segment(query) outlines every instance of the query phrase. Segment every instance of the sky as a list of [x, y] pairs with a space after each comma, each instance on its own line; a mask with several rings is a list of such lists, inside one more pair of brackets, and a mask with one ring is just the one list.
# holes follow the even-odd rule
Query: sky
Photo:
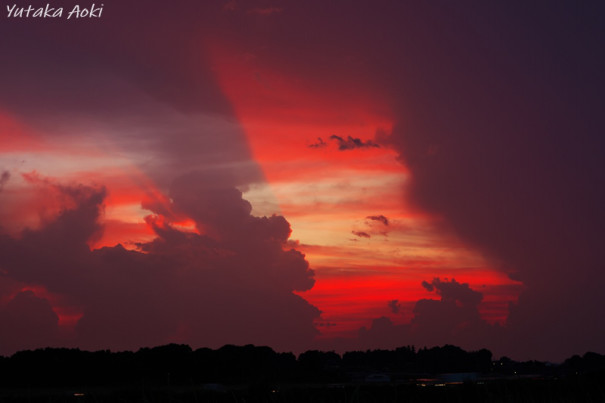
[[10, 17], [10, 7], [44, 7], [47, 3], [2, 2], [0, 34], [0, 354], [47, 346], [121, 350], [175, 343], [216, 348], [226, 344], [266, 344], [279, 351], [346, 350], [453, 344], [469, 349], [489, 348], [497, 356], [556, 361], [588, 351], [605, 353], [604, 292], [605, 164], [603, 154], [605, 65], [604, 6], [597, 2], [486, 2], [250, 1], [104, 2], [100, 17], [66, 18], [74, 6], [90, 7], [93, 3], [56, 1], [47, 4], [64, 13], [54, 18]]

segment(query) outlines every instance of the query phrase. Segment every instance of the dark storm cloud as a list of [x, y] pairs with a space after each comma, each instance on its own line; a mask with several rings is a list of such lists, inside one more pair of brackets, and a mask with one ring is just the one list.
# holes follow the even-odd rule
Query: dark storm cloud
[[376, 148], [380, 147], [379, 145], [370, 140], [364, 141], [358, 138], [354, 138], [348, 135], [346, 139], [336, 135], [332, 135], [328, 138], [337, 142], [339, 151], [343, 151], [356, 149], [371, 148]]
[[[603, 14], [602, 5], [586, 4], [578, 8], [559, 3], [546, 8], [536, 6], [520, 9], [513, 5], [478, 5], [469, 19], [462, 8], [435, 11], [426, 24], [440, 25], [441, 29], [414, 36], [420, 45], [409, 44], [400, 52], [415, 61], [408, 65], [392, 60], [393, 65], [403, 66], [395, 85], [400, 89], [401, 118], [394, 129], [390, 140], [413, 175], [409, 195], [418, 206], [443, 216], [469, 244], [479, 248], [495, 266], [514, 273], [527, 287], [509, 319], [511, 353], [523, 357], [555, 359], [588, 350], [605, 351], [605, 324], [591, 324], [591, 317], [601, 316], [605, 296], [595, 286], [603, 280], [605, 256], [599, 241], [605, 221], [605, 187], [596, 185], [605, 182], [605, 161], [602, 157], [604, 121], [602, 115], [603, 101], [599, 94], [605, 89], [602, 71], [605, 66], [605, 56], [599, 51], [605, 42], [603, 27], [593, 16]], [[568, 295], [564, 303], [559, 295]], [[427, 41], [432, 52], [426, 52]]]
[[389, 222], [388, 218], [383, 215], [374, 215], [372, 216], [367, 216], [366, 219], [370, 219], [369, 220], [382, 222], [385, 226], [389, 226]]
[[[74, 207], [63, 210], [57, 218], [39, 230], [28, 230], [18, 239], [5, 235], [0, 236], [0, 263], [5, 277], [11, 280], [40, 285], [63, 296], [82, 308], [83, 316], [77, 324], [75, 338], [61, 341], [87, 348], [130, 349], [178, 340], [197, 346], [219, 346], [226, 343], [243, 344], [249, 343], [270, 345], [280, 349], [301, 349], [310, 343], [316, 333], [313, 323], [320, 311], [292, 292], [308, 290], [314, 283], [313, 274], [302, 254], [294, 249], [283, 250], [291, 231], [288, 222], [281, 216], [257, 217], [250, 215], [250, 206], [236, 189], [203, 185], [208, 183], [203, 176], [189, 175], [176, 181], [171, 194], [176, 212], [190, 214], [204, 234], [184, 233], [161, 221], [153, 225], [158, 238], [142, 246], [142, 252], [125, 250], [121, 245], [91, 251], [85, 242], [103, 229], [97, 224], [105, 190], [85, 187], [57, 186]], [[32, 326], [39, 322], [50, 329], [54, 326], [46, 300], [27, 294], [27, 314], [22, 318], [34, 318]], [[2, 346], [4, 353], [33, 345], [14, 342]], [[9, 303], [0, 313], [8, 323], [16, 309]], [[55, 339], [41, 337], [35, 341], [40, 348]]]

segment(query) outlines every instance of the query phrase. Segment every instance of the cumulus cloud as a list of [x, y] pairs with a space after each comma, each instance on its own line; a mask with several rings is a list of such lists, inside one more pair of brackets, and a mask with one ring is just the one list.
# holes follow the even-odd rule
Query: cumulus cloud
[[438, 278], [434, 278], [430, 283], [423, 281], [422, 285], [430, 292], [434, 291], [441, 297], [440, 300], [426, 299], [422, 299], [417, 302], [413, 310], [414, 314], [412, 325], [420, 329], [424, 332], [431, 328], [427, 333], [434, 331], [454, 337], [458, 331], [462, 331], [466, 328], [475, 326], [483, 322], [480, 318], [478, 306], [484, 296], [479, 292], [471, 289], [468, 284], [464, 284], [458, 283], [454, 278], [450, 281], [443, 281]]
[[[392, 348], [403, 345], [430, 346], [452, 343], [469, 348], [479, 346], [488, 347], [499, 353], [502, 351], [502, 338], [505, 330], [497, 325], [491, 325], [481, 319], [478, 308], [483, 296], [480, 292], [473, 290], [467, 283], [459, 283], [453, 279], [451, 281], [434, 278], [431, 282], [423, 281], [422, 286], [429, 291], [438, 294], [441, 299], [421, 299], [416, 302], [413, 308], [413, 317], [410, 323], [397, 325], [389, 317], [382, 317], [374, 319], [370, 328], [362, 327], [359, 333], [359, 342], [363, 345], [371, 345], [383, 348]], [[392, 313], [400, 313], [401, 307], [397, 300], [390, 300], [388, 305]]]
[[[318, 310], [293, 292], [308, 290], [314, 285], [313, 272], [302, 254], [286, 246], [290, 233], [289, 223], [281, 216], [257, 217], [250, 215], [250, 205], [236, 189], [209, 184], [204, 176], [190, 175], [176, 180], [170, 195], [173, 211], [191, 216], [200, 233], [182, 232], [172, 226], [170, 220], [150, 216], [149, 221], [158, 238], [142, 245], [140, 251], [126, 250], [120, 245], [90, 251], [86, 242], [100, 230], [99, 218], [105, 195], [104, 189], [81, 186], [57, 186], [73, 203], [40, 230], [27, 230], [18, 238], [0, 235], [0, 267], [6, 279], [44, 286], [51, 292], [64, 296], [81, 309], [83, 315], [75, 329], [74, 339], [64, 341], [86, 348], [130, 349], [176, 341], [198, 346], [219, 346], [226, 343], [271, 345], [278, 349], [302, 349], [312, 341], [317, 332], [312, 322], [320, 316]], [[17, 343], [4, 348], [3, 354], [24, 346]], [[40, 347], [55, 341], [42, 337], [37, 342]], [[36, 298], [38, 305], [48, 306], [48, 301]]]

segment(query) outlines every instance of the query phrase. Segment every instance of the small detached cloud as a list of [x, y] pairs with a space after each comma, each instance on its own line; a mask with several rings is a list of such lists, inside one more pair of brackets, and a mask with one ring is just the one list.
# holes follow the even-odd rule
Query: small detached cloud
[[371, 216], [368, 216], [365, 218], [374, 221], [382, 222], [385, 226], [389, 226], [389, 222], [388, 218], [383, 215], [375, 215]]
[[352, 231], [353, 234], [359, 237], [364, 237], [369, 238], [374, 235], [388, 236], [389, 229], [384, 227], [389, 227], [390, 222], [388, 218], [383, 215], [372, 215], [370, 216], [366, 216], [364, 221], [361, 223], [357, 223], [356, 227]]
[[[372, 148], [379, 148], [380, 145], [371, 140], [364, 141], [359, 138], [355, 138], [348, 135], [346, 139], [340, 136], [336, 135], [332, 135], [327, 139], [334, 141], [337, 145], [339, 151], [344, 151], [357, 149]], [[309, 145], [308, 148], [322, 148], [327, 147], [328, 143], [321, 138], [319, 136], [317, 139], [318, 141]]]
[[354, 138], [348, 135], [346, 140], [339, 136], [335, 135], [331, 135], [329, 139], [334, 140], [338, 143], [338, 150], [343, 151], [356, 149], [363, 148], [376, 148], [380, 147], [378, 144], [370, 140], [364, 141], [358, 138]]

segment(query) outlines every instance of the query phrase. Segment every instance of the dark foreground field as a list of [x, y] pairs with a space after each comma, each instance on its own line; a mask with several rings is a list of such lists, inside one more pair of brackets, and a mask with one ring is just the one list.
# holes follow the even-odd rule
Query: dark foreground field
[[543, 380], [538, 379], [498, 380], [447, 385], [437, 384], [423, 386], [413, 383], [396, 382], [381, 384], [356, 383], [340, 384], [247, 384], [232, 385], [212, 384], [195, 386], [155, 387], [151, 385], [141, 385], [109, 388], [99, 387], [72, 389], [74, 388], [4, 388], [0, 393], [0, 402], [29, 402], [33, 403], [72, 402], [76, 403], [93, 402], [143, 402], [147, 403], [162, 402], [184, 403], [195, 402], [237, 403], [252, 402], [339, 402], [343, 403], [384, 402], [558, 402], [605, 402], [605, 374], [594, 374], [590, 376], [583, 376]]

